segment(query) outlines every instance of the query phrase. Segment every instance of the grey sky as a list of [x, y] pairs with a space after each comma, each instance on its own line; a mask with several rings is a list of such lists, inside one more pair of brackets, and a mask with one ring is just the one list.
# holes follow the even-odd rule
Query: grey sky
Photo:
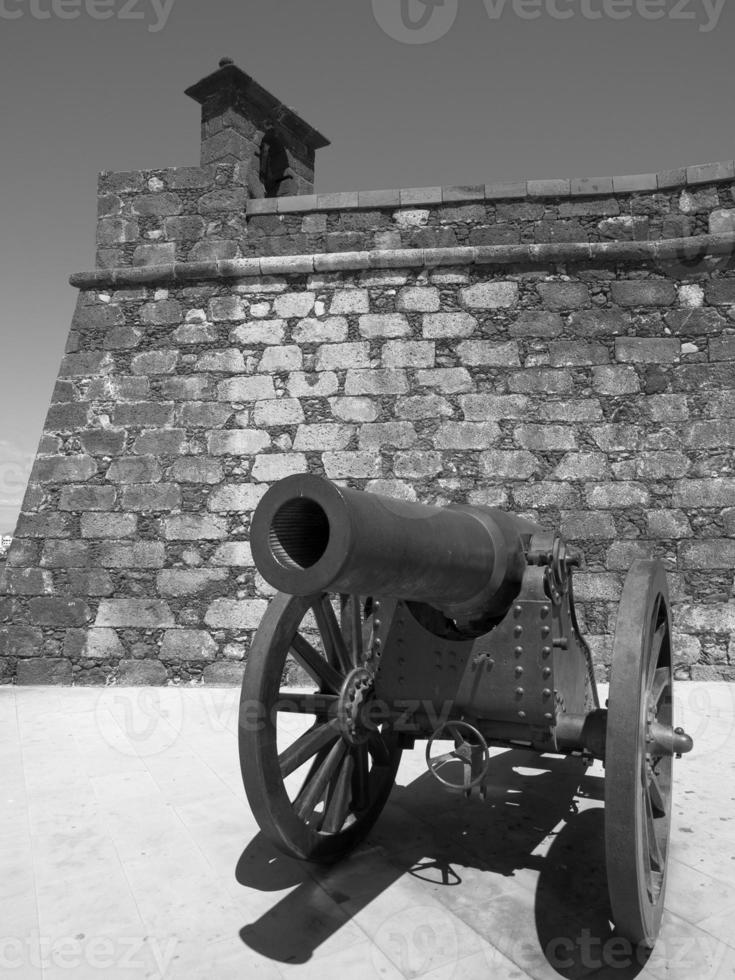
[[[317, 158], [318, 191], [479, 182], [493, 179], [635, 173], [734, 158], [732, 104], [735, 10], [716, 0], [433, 0], [435, 9], [418, 0], [61, 0], [0, 0], [0, 188], [3, 343], [0, 364], [0, 531], [13, 530], [29, 461], [35, 452], [76, 300], [67, 275], [93, 266], [96, 171], [190, 165], [199, 161], [199, 108], [182, 90], [215, 68], [221, 55], [228, 55], [333, 141]], [[448, 28], [434, 43], [404, 43], [385, 31], [415, 41]], [[399, 17], [402, 2], [405, 16], [428, 27], [411, 32]]]

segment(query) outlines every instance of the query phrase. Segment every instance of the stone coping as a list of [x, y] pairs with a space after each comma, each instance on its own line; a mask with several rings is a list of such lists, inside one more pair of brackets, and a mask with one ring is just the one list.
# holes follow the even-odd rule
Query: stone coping
[[390, 268], [427, 268], [458, 265], [541, 265], [553, 263], [663, 261], [701, 260], [707, 256], [735, 255], [735, 233], [648, 241], [625, 241], [402, 249], [385, 249], [284, 256], [268, 256], [214, 261], [178, 262], [146, 266], [124, 267], [75, 273], [68, 278], [71, 285], [80, 289], [124, 287], [168, 282], [172, 283], [208, 280], [225, 280], [264, 276], [322, 273]]
[[432, 205], [485, 201], [610, 196], [621, 194], [661, 192], [682, 188], [735, 180], [735, 160], [678, 168], [661, 172], [597, 178], [592, 177], [503, 181], [474, 185], [455, 185], [415, 188], [342, 192], [273, 198], [250, 199], [247, 204], [247, 214], [263, 214], [342, 210], [366, 208], [415, 208]]

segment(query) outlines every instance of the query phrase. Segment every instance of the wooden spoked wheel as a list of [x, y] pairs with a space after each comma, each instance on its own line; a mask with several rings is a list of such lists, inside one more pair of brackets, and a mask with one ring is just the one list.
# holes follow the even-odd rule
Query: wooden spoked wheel
[[243, 780], [249, 803], [262, 832], [276, 847], [293, 857], [318, 861], [334, 861], [353, 847], [369, 830], [388, 799], [401, 756], [397, 735], [376, 716], [373, 689], [372, 601], [356, 596], [331, 596], [326, 593], [298, 598], [280, 592], [271, 602], [254, 639], [244, 675], [239, 717], [239, 752]]
[[664, 751], [663, 743], [672, 744], [672, 692], [671, 619], [665, 570], [659, 561], [639, 560], [634, 563], [626, 578], [619, 608], [613, 650], [607, 726], [605, 764], [605, 830], [607, 875], [613, 919], [618, 934], [640, 947], [652, 947], [657, 937], [663, 911], [671, 811], [672, 771], [672, 751]]

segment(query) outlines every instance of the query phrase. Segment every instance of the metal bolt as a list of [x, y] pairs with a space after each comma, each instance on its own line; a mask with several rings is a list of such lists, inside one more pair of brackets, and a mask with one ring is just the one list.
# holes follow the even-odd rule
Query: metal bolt
[[547, 657], [551, 655], [552, 651], [551, 647], [546, 646], [542, 648], [542, 655], [543, 657]]
[[546, 638], [549, 634], [551, 630], [552, 629], [548, 626], [546, 625], [541, 628], [541, 634], [542, 638]]
[[521, 646], [517, 646], [514, 648], [514, 652], [516, 656], [521, 656], [523, 653], [523, 647]]
[[379, 619], [375, 619], [373, 623], [373, 626], [375, 630], [379, 629], [381, 625], [381, 621]]
[[523, 607], [520, 605], [515, 605], [514, 608], [514, 613], [517, 617], [521, 615], [523, 611]]
[[523, 627], [520, 625], [516, 625], [514, 628], [514, 635], [517, 637], [521, 636], [523, 632]]
[[519, 710], [518, 713], [518, 717], [522, 719], [525, 719], [526, 715], [526, 712], [522, 710]]
[[542, 617], [546, 617], [549, 613], [550, 609], [549, 606], [545, 605], [541, 607], [541, 615]]
[[552, 693], [550, 689], [546, 688], [542, 691], [542, 697], [547, 698], [551, 697]]
[[544, 714], [544, 719], [548, 721], [549, 721], [553, 720], [553, 716], [552, 714], [548, 712]]
[[518, 697], [522, 697], [524, 694], [524, 688], [522, 687], [517, 687], [515, 692]]
[[373, 645], [375, 649], [376, 649], [380, 648], [382, 644], [380, 638], [376, 638]]
[[542, 672], [542, 676], [544, 679], [548, 679], [551, 675], [552, 672], [550, 666], [549, 668], [548, 666], [543, 668]]
[[516, 677], [520, 677], [523, 673], [523, 669], [524, 668], [519, 665], [515, 667], [515, 673]]

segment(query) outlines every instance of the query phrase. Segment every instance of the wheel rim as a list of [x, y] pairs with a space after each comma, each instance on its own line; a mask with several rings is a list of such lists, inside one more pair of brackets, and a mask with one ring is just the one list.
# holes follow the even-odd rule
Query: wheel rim
[[[370, 605], [356, 596], [339, 597], [340, 612], [335, 612], [335, 599], [325, 593], [302, 598], [278, 594], [271, 602], [253, 642], [244, 676], [240, 709], [239, 742], [242, 777], [250, 805], [263, 833], [279, 848], [292, 856], [317, 860], [334, 859], [349, 850], [371, 827], [390, 794], [401, 753], [395, 734], [381, 724], [369, 724], [365, 708], [374, 707], [371, 680], [376, 666], [372, 658]], [[288, 679], [298, 665], [311, 682], [308, 691], [302, 682], [297, 691]]]
[[637, 561], [628, 574], [621, 599], [614, 642], [608, 711], [605, 766], [605, 822], [607, 873], [613, 917], [618, 933], [636, 944], [652, 948], [659, 930], [665, 895], [667, 857], [671, 814], [672, 756], [657, 749], [651, 737], [651, 726], [654, 722], [673, 728], [673, 679], [671, 649], [671, 618], [664, 567], [656, 561]]

